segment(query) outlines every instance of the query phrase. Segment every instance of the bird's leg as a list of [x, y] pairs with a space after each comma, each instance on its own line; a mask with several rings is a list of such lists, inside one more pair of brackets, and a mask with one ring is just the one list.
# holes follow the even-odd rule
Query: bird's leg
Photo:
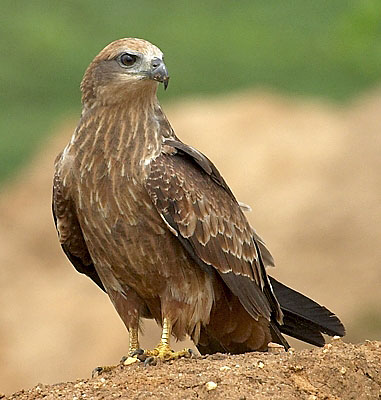
[[172, 326], [170, 320], [164, 316], [163, 321], [162, 333], [161, 337], [160, 342], [155, 349], [151, 350], [146, 350], [143, 354], [147, 357], [145, 362], [149, 364], [156, 363], [157, 358], [162, 361], [166, 361], [176, 359], [183, 357], [191, 357], [193, 353], [191, 349], [186, 349], [179, 351], [173, 351], [170, 347], [170, 339], [172, 330]]
[[170, 321], [166, 318], [163, 319], [163, 324], [161, 337], [160, 341], [158, 345], [153, 351], [154, 354], [151, 354], [157, 356], [161, 359], [165, 359], [165, 356], [167, 356], [174, 352], [170, 349], [170, 339], [172, 328]]
[[128, 353], [130, 356], [137, 352], [140, 349], [138, 335], [139, 331], [138, 327], [130, 327], [129, 330], [129, 353]]

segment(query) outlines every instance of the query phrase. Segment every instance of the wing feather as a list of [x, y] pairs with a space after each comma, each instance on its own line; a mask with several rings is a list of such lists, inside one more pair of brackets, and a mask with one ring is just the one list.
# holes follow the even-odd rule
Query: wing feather
[[256, 243], [256, 234], [249, 224], [233, 194], [214, 165], [202, 153], [178, 141], [168, 139], [165, 143], [165, 148], [171, 147], [150, 163], [151, 170], [146, 182], [146, 189], [161, 216], [199, 266], [208, 272], [212, 268], [218, 272], [224, 282], [239, 299], [248, 312], [256, 319], [260, 316], [270, 319], [272, 313], [279, 322], [283, 318], [278, 303], [272, 291], [260, 254], [262, 242]]
[[65, 193], [64, 187], [57, 172], [54, 177], [52, 207], [54, 221], [63, 251], [78, 272], [86, 275], [91, 279], [104, 291], [106, 291], [94, 266], [87, 248], [74, 208], [71, 203], [70, 199]]

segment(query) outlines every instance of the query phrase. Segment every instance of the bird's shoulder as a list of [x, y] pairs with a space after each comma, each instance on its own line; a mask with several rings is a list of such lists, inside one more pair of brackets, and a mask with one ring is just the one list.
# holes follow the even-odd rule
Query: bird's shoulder
[[200, 151], [193, 147], [184, 143], [177, 139], [166, 139], [162, 148], [165, 155], [178, 156], [171, 159], [175, 162], [188, 161], [188, 168], [195, 168], [201, 172], [209, 176], [211, 179], [228, 193], [230, 197], [235, 198], [231, 190], [218, 170], [210, 159]]
[[[217, 169], [207, 157], [194, 148], [179, 141], [180, 140], [165, 140], [161, 155], [151, 163], [150, 170], [146, 183], [146, 188], [154, 204], [164, 220], [176, 234], [192, 242], [194, 247], [198, 248], [200, 253], [203, 253], [203, 261], [207, 264], [214, 264], [220, 268], [228, 270], [232, 265], [243, 260], [254, 262], [257, 258], [257, 253], [252, 239], [253, 235], [253, 230], [243, 213], [234, 195]], [[213, 255], [220, 254], [221, 260], [213, 260]], [[216, 246], [223, 251], [212, 250]]]

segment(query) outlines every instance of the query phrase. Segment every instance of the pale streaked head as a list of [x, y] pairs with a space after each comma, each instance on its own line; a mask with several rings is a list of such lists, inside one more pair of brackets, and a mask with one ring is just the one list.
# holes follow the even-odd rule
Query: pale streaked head
[[146, 40], [134, 38], [127, 38], [114, 41], [104, 48], [93, 60], [86, 71], [81, 84], [82, 96], [82, 101], [85, 106], [90, 106], [95, 103], [104, 104], [114, 104], [132, 96], [138, 96], [139, 92], [147, 94], [149, 92], [156, 93], [157, 83], [163, 81], [165, 89], [167, 87], [169, 78], [168, 72], [163, 60], [163, 54], [161, 50]]

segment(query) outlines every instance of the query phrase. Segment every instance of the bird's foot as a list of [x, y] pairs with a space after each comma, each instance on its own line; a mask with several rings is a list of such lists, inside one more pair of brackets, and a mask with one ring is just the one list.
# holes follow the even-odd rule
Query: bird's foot
[[124, 366], [130, 365], [140, 360], [139, 359], [136, 354], [142, 354], [144, 350], [137, 349], [133, 349], [129, 351], [129, 356], [124, 356], [121, 358], [120, 363], [116, 365], [106, 366], [100, 366], [95, 368], [92, 372], [92, 376], [93, 378], [99, 376], [104, 373], [112, 370], [122, 365], [126, 365]]
[[158, 361], [168, 361], [177, 359], [182, 358], [189, 358], [195, 355], [194, 354], [193, 350], [187, 348], [180, 351], [173, 351], [168, 344], [160, 343], [157, 347], [152, 350], [145, 350], [139, 349], [135, 351], [133, 356], [140, 360], [144, 362], [145, 365], [156, 365]]

